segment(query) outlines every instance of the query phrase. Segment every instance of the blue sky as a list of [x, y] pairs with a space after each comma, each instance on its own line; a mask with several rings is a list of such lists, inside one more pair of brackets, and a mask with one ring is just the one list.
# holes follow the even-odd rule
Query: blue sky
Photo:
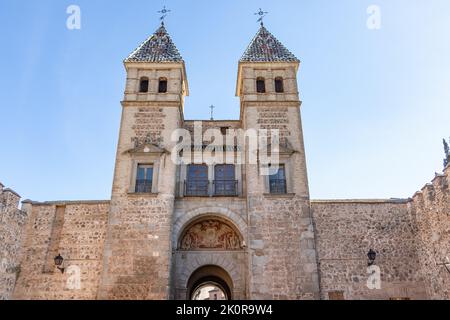
[[[209, 104], [217, 105], [215, 113], [217, 119], [238, 119], [240, 101], [234, 96], [238, 60], [258, 28], [254, 14], [260, 7], [269, 12], [265, 26], [303, 62], [299, 72], [299, 87], [303, 103], [302, 110], [311, 194], [316, 199], [339, 198], [375, 198], [408, 197], [433, 178], [435, 172], [442, 170], [443, 151], [442, 138], [450, 136], [450, 18], [450, 2], [446, 0], [415, 1], [399, 0], [242, 1], [180, 0], [155, 1], [49, 0], [31, 1], [1, 0], [0, 5], [1, 70], [0, 83], [0, 126], [1, 130], [0, 181], [26, 198], [39, 201], [49, 200], [108, 199], [110, 195], [125, 78], [122, 60], [159, 26], [157, 11], [165, 5], [172, 10], [165, 25], [186, 62], [191, 96], [186, 99], [186, 119], [205, 119], [209, 117]], [[81, 30], [68, 30], [66, 8], [72, 4], [80, 5], [82, 15]], [[377, 4], [381, 10], [381, 30], [369, 30], [366, 25], [368, 5]]]

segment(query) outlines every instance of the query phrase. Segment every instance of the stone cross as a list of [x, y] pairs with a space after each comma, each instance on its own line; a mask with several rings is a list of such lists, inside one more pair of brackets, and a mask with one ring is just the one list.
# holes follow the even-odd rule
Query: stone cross
[[211, 121], [215, 120], [214, 119], [213, 114], [215, 107], [216, 106], [212, 105], [209, 107], [211, 110]]

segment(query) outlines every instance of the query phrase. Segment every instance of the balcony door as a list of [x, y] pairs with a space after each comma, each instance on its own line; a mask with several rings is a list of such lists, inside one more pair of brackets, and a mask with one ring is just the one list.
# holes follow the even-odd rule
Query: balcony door
[[185, 196], [208, 196], [208, 188], [209, 184], [208, 175], [208, 165], [189, 165], [187, 171], [187, 178], [185, 186]]
[[216, 196], [237, 196], [237, 183], [235, 173], [235, 165], [215, 165], [215, 171], [214, 192]]

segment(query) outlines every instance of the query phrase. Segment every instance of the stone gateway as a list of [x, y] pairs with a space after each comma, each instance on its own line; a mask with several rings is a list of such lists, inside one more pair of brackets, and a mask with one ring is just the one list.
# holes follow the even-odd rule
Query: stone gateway
[[[205, 133], [205, 141], [195, 141], [182, 151], [184, 155], [215, 140], [206, 133], [211, 130], [223, 136], [234, 130], [267, 130], [268, 138], [278, 137], [279, 147], [270, 151], [279, 161], [269, 175], [261, 174], [262, 164], [249, 161], [230, 163], [206, 157], [190, 163], [172, 161], [176, 141], [172, 139], [173, 133], [183, 128], [189, 134], [197, 130], [196, 122], [184, 118], [184, 99], [189, 93], [188, 79], [184, 61], [163, 24], [125, 60], [126, 79], [111, 198], [106, 201], [65, 201], [39, 202], [24, 200], [19, 210], [20, 195], [0, 184], [0, 299], [125, 299], [140, 300], [171, 299], [262, 299], [272, 300], [335, 299], [450, 299], [450, 243], [449, 166], [410, 199], [310, 200], [297, 77], [300, 61], [262, 25], [239, 61], [236, 94], [240, 101], [240, 119], [202, 121], [200, 133]], [[249, 158], [240, 146], [231, 148], [233, 157]], [[182, 314], [197, 313], [207, 315], [209, 310], [185, 309]]]

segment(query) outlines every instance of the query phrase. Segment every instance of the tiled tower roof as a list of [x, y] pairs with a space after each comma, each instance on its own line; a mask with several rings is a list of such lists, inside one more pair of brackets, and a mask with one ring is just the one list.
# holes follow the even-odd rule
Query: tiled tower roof
[[242, 62], [299, 62], [299, 60], [278, 40], [262, 25], [261, 25], [260, 29], [249, 45], [244, 54], [240, 60]]
[[182, 62], [183, 60], [178, 50], [172, 41], [163, 24], [155, 31], [155, 33], [146, 40], [135, 50], [125, 60], [125, 62]]

